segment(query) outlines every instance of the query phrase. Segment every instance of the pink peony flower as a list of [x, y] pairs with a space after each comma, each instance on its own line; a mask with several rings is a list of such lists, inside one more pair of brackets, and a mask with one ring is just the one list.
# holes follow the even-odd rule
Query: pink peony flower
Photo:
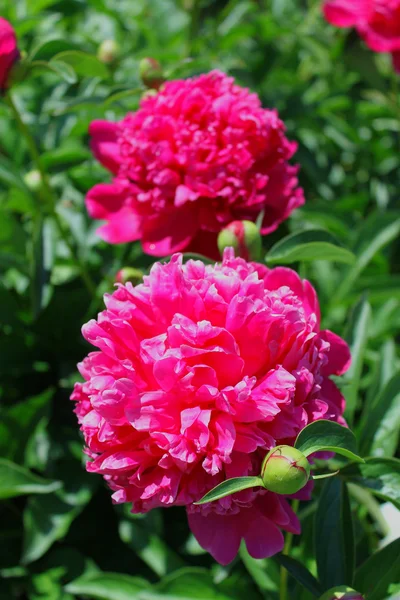
[[400, 0], [327, 0], [324, 6], [325, 17], [331, 23], [339, 27], [355, 27], [368, 46], [376, 52], [391, 52], [395, 69], [400, 73]]
[[8, 79], [9, 73], [14, 63], [18, 60], [20, 55], [17, 46], [15, 31], [9, 22], [0, 16], [0, 91], [4, 91], [8, 86]]
[[[113, 491], [113, 500], [117, 503], [131, 502], [135, 513], [146, 512], [156, 507], [186, 506], [190, 526], [199, 543], [222, 564], [228, 564], [235, 556], [243, 538], [250, 553], [255, 559], [270, 556], [283, 548], [282, 530], [299, 533], [300, 525], [286, 498], [257, 487], [200, 507], [192, 504], [218, 483], [228, 478], [260, 473], [262, 461], [270, 448], [282, 443], [292, 445], [298, 432], [310, 422], [323, 418], [343, 423], [344, 398], [328, 376], [341, 374], [349, 367], [349, 349], [343, 340], [328, 330], [321, 331], [318, 301], [313, 287], [289, 268], [272, 269], [234, 257], [233, 249], [227, 248], [221, 265], [207, 266], [198, 261], [182, 262], [182, 256], [176, 253], [168, 264], [156, 263], [141, 285], [119, 284], [113, 294], [105, 296], [106, 309], [83, 327], [83, 336], [99, 350], [89, 354], [78, 367], [85, 382], [76, 384], [72, 395], [91, 461], [87, 465], [88, 471], [102, 474]], [[309, 498], [309, 491], [301, 490], [302, 498]]]
[[296, 208], [304, 203], [303, 191], [297, 187], [297, 167], [288, 164], [298, 145], [285, 138], [285, 128], [276, 111], [263, 109], [257, 96], [235, 84], [233, 79], [217, 71], [194, 78], [167, 82], [157, 94], [144, 98], [137, 113], [128, 114], [121, 122], [94, 121], [90, 126], [91, 146], [96, 158], [115, 175], [112, 183], [97, 185], [89, 191], [86, 201], [89, 216], [107, 221], [98, 231], [101, 237], [109, 243], [122, 243], [140, 239], [144, 250], [150, 255], [163, 256], [183, 249], [198, 252], [218, 258], [217, 233], [232, 220], [255, 220], [261, 211], [265, 210], [262, 233], [271, 233]]

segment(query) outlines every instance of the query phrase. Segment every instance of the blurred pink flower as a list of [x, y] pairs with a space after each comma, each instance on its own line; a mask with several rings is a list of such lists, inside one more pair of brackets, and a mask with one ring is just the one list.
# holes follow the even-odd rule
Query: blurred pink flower
[[[292, 445], [298, 432], [310, 422], [323, 418], [343, 423], [344, 398], [328, 376], [342, 374], [350, 364], [349, 348], [342, 339], [328, 330], [321, 331], [318, 301], [313, 287], [289, 268], [272, 269], [234, 257], [233, 249], [227, 248], [221, 265], [206, 266], [198, 261], [182, 262], [182, 256], [176, 253], [167, 264], [156, 263], [141, 285], [119, 284], [113, 294], [105, 296], [106, 309], [83, 327], [83, 336], [99, 350], [89, 354], [78, 367], [85, 382], [76, 384], [72, 395], [91, 461], [87, 463], [88, 471], [102, 474], [114, 492], [115, 503], [131, 502], [135, 513], [146, 512], [155, 507], [186, 506], [190, 526], [199, 543], [222, 564], [228, 564], [237, 553], [241, 539], [245, 540], [249, 553], [256, 558], [269, 557], [283, 548], [282, 530], [299, 533], [300, 525], [286, 498], [259, 488], [248, 490], [214, 503], [197, 506], [192, 504], [218, 483], [230, 477], [258, 474], [264, 457], [270, 448], [282, 443]], [[309, 487], [300, 492], [302, 498], [309, 498]]]
[[355, 27], [360, 35], [371, 49], [377, 52], [388, 52], [392, 54], [393, 62], [396, 71], [400, 72], [400, 0], [327, 0], [324, 6], [325, 17], [331, 23], [339, 27]]
[[19, 58], [20, 54], [17, 45], [16, 35], [14, 29], [8, 21], [1, 17], [0, 18], [0, 91], [4, 91], [8, 86], [8, 79], [9, 73], [13, 65]]
[[262, 108], [258, 96], [235, 84], [233, 79], [218, 71], [191, 79], [171, 81], [163, 85], [159, 92], [142, 100], [139, 111], [127, 115], [121, 122], [94, 121], [90, 126], [91, 146], [95, 156], [115, 176], [112, 183], [97, 185], [87, 193], [86, 205], [91, 217], [107, 221], [99, 230], [99, 235], [109, 243], [121, 243], [141, 239], [144, 251], [152, 255], [163, 256], [185, 249], [218, 258], [217, 233], [232, 220], [255, 220], [261, 211], [265, 210], [262, 233], [272, 232], [296, 208], [304, 203], [303, 191], [298, 186], [297, 175], [298, 167], [289, 165], [288, 161], [296, 151], [297, 145], [285, 138], [285, 128], [276, 111]]

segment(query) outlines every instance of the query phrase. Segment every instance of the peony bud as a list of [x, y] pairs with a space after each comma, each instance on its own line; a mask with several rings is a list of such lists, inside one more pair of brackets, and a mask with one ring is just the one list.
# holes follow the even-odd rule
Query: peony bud
[[106, 64], [113, 63], [119, 57], [120, 53], [120, 47], [118, 43], [114, 40], [110, 39], [106, 39], [99, 46], [97, 54], [97, 58], [102, 62]]
[[310, 465], [306, 457], [298, 450], [290, 446], [282, 445], [274, 448], [269, 452], [262, 463], [261, 472], [261, 478], [266, 489], [279, 494], [288, 495], [296, 493], [306, 485], [310, 475]]
[[14, 30], [10, 23], [0, 16], [0, 91], [4, 91], [9, 87], [10, 81], [10, 74], [14, 64], [20, 59], [20, 54], [17, 45], [16, 35]]
[[116, 282], [124, 284], [129, 281], [134, 285], [142, 282], [143, 278], [143, 272], [140, 270], [133, 267], [125, 267], [118, 271], [115, 277]]
[[341, 586], [330, 589], [321, 596], [320, 600], [336, 600], [340, 599], [345, 600], [364, 600], [364, 597], [358, 592], [349, 587], [345, 586]]
[[163, 74], [162, 68], [159, 62], [155, 58], [146, 57], [141, 60], [139, 64], [139, 71], [140, 77], [144, 85], [149, 88], [156, 90], [158, 90], [163, 83], [166, 79]]
[[23, 178], [26, 185], [32, 192], [38, 192], [41, 187], [42, 181], [40, 172], [37, 170], [31, 170], [25, 174]]
[[236, 256], [240, 256], [246, 260], [251, 260], [258, 261], [260, 256], [262, 247], [261, 236], [258, 228], [256, 224], [250, 221], [244, 220], [246, 221], [233, 221], [219, 233], [218, 240], [218, 247], [222, 256], [225, 247], [233, 247], [235, 251]]

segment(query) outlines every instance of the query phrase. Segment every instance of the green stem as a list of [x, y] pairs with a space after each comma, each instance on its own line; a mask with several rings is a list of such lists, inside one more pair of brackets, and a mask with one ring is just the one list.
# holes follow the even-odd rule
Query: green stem
[[15, 118], [18, 126], [25, 140], [32, 159], [39, 173], [41, 178], [43, 198], [45, 202], [45, 208], [51, 215], [55, 222], [61, 237], [67, 246], [73, 261], [79, 270], [82, 279], [90, 295], [96, 296], [96, 288], [84, 265], [80, 260], [70, 239], [56, 210], [56, 202], [46, 172], [41, 164], [39, 151], [35, 141], [29, 129], [23, 120], [18, 108], [14, 101], [10, 92], [4, 97]]
[[383, 536], [389, 535], [390, 530], [389, 526], [382, 514], [378, 501], [373, 497], [371, 493], [355, 484], [351, 483], [348, 483], [348, 488], [351, 495], [360, 503], [365, 506], [365, 507], [375, 521], [379, 528]]
[[[288, 572], [285, 567], [281, 566], [280, 569], [280, 581], [279, 600], [287, 600], [288, 596]], [[290, 555], [293, 539], [293, 533], [286, 533], [285, 540], [284, 548], [282, 553], [285, 555]], [[296, 514], [300, 504], [299, 500], [294, 500], [292, 504], [292, 509]]]
[[200, 22], [200, 0], [192, 0], [192, 5], [189, 11], [190, 21], [188, 30], [187, 53], [189, 57], [193, 52], [194, 42], [197, 36], [199, 28]]

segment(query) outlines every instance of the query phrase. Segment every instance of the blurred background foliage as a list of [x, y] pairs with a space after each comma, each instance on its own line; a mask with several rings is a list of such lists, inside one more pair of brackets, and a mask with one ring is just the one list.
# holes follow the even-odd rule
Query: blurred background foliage
[[[0, 577], [0, 599], [59, 600], [94, 598], [113, 600], [172, 598], [257, 599], [279, 598], [279, 560], [254, 561], [244, 550], [236, 561], [223, 569], [201, 550], [189, 534], [184, 509], [157, 510], [144, 517], [130, 515], [128, 506], [115, 508], [101, 479], [84, 471], [81, 439], [68, 395], [77, 376], [76, 364], [88, 351], [79, 327], [102, 308], [101, 294], [112, 289], [116, 272], [123, 266], [148, 267], [151, 263], [137, 244], [110, 247], [95, 235], [97, 224], [88, 219], [83, 201], [88, 188], [109, 177], [88, 151], [88, 124], [95, 118], [119, 119], [129, 110], [136, 110], [143, 90], [138, 73], [139, 60], [147, 55], [160, 60], [169, 78], [184, 77], [217, 68], [226, 71], [260, 95], [264, 107], [275, 107], [286, 124], [289, 138], [297, 140], [301, 182], [308, 203], [264, 241], [266, 250], [287, 234], [314, 228], [327, 230], [357, 256], [352, 266], [317, 259], [293, 265], [318, 288], [324, 325], [347, 338], [353, 349], [353, 367], [340, 383], [348, 402], [348, 419], [354, 426], [362, 454], [387, 459], [379, 500], [362, 485], [349, 484], [350, 497], [341, 483], [317, 484], [313, 501], [299, 507], [304, 533], [293, 542], [289, 597], [304, 600], [315, 597], [297, 582], [311, 573], [302, 573], [297, 558], [326, 588], [350, 578], [365, 586], [366, 572], [384, 582], [370, 600], [395, 596], [400, 574], [393, 557], [399, 554], [399, 543], [389, 546], [379, 562], [360, 567], [392, 532], [380, 503], [399, 494], [399, 466], [394, 467], [400, 423], [400, 365], [398, 344], [400, 328], [400, 151], [400, 96], [389, 56], [370, 53], [354, 33], [333, 28], [323, 20], [320, 0], [0, 0], [0, 13], [16, 27], [21, 51], [43, 62], [64, 51], [86, 52], [77, 62], [54, 60], [52, 73], [39, 67], [13, 90], [15, 101], [41, 150], [40, 164], [48, 173], [54, 197], [44, 196], [38, 173], [7, 103], [0, 101], [0, 382]], [[118, 42], [118, 56], [108, 64], [95, 58], [104, 39]], [[337, 551], [341, 565], [333, 565], [329, 551]], [[327, 522], [321, 505], [334, 507]], [[348, 535], [351, 512], [354, 523], [354, 539]]]

